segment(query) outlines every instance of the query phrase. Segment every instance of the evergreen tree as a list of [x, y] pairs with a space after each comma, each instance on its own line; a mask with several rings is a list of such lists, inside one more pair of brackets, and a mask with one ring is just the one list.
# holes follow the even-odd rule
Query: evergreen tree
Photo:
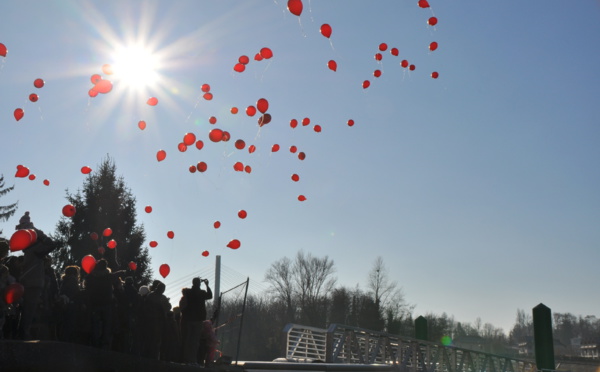
[[[17, 202], [7, 205], [0, 205], [0, 220], [6, 221], [16, 212], [18, 203]], [[5, 187], [4, 176], [0, 174], [0, 197], [8, 193], [14, 189], [14, 185], [10, 187]], [[0, 230], [0, 234], [3, 232]]]
[[[133, 276], [138, 285], [147, 285], [152, 279], [148, 249], [142, 246], [145, 239], [144, 227], [136, 224], [136, 200], [125, 183], [123, 177], [117, 177], [115, 164], [108, 156], [100, 165], [96, 171], [89, 175], [84, 182], [82, 191], [78, 190], [76, 194], [72, 194], [67, 190], [67, 201], [77, 209], [75, 215], [69, 218], [62, 217], [58, 223], [53, 238], [60, 243], [60, 248], [53, 252], [54, 263], [61, 273], [67, 265], [80, 265], [82, 257], [91, 253], [96, 259], [105, 258], [111, 270], [129, 270], [127, 274]], [[137, 264], [137, 269], [134, 273], [128, 269], [128, 264], [132, 261]], [[117, 244], [116, 248], [110, 249], [107, 244], [110, 240], [114, 240]], [[109, 237], [103, 234], [108, 227], [113, 231]]]

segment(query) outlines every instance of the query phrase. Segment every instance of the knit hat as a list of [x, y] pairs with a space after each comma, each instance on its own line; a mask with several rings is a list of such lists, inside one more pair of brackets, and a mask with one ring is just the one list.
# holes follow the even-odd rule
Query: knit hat
[[20, 218], [19, 223], [15, 228], [16, 230], [25, 229], [33, 229], [34, 227], [33, 223], [32, 223], [29, 215], [29, 211], [26, 211], [24, 215]]
[[148, 286], [141, 286], [139, 289], [138, 293], [142, 296], [143, 296], [147, 295], [150, 291]]

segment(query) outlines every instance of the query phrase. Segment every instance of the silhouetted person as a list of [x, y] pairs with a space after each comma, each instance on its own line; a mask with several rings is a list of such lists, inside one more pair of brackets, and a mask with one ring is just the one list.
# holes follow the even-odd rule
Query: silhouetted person
[[143, 356], [154, 359], [159, 359], [161, 352], [161, 346], [165, 338], [167, 323], [167, 314], [171, 307], [168, 299], [164, 294], [165, 288], [165, 284], [156, 280], [153, 284], [154, 290], [147, 295], [144, 306], [144, 320], [141, 325], [146, 336], [144, 340], [145, 344]]
[[78, 320], [78, 302], [81, 290], [80, 285], [80, 270], [79, 266], [72, 265], [65, 268], [64, 273], [61, 278], [61, 283], [59, 291], [59, 299], [61, 306], [61, 311], [59, 315], [59, 333], [58, 331], [59, 340], [69, 342], [75, 342], [75, 333]]
[[118, 277], [121, 272], [112, 273], [105, 259], [98, 260], [94, 269], [86, 278], [85, 285], [91, 312], [92, 330], [92, 345], [98, 347], [109, 350], [112, 337], [113, 305], [114, 297], [113, 299], [114, 286]]
[[50, 252], [56, 248], [56, 244], [40, 230], [35, 228], [30, 219], [29, 212], [25, 212], [15, 230], [26, 229], [34, 229], [37, 235], [37, 241], [23, 251], [23, 261], [20, 274], [18, 281], [23, 285], [25, 290], [23, 295], [22, 312], [19, 324], [19, 338], [27, 340], [31, 339], [31, 327], [34, 319], [38, 314], [38, 308], [42, 299], [42, 295], [45, 284], [45, 268], [44, 259]]
[[203, 324], [207, 314], [205, 301], [213, 297], [207, 278], [203, 280], [206, 286], [206, 291], [200, 289], [201, 278], [195, 277], [192, 282], [192, 288], [184, 288], [182, 291], [182, 297], [179, 304], [181, 311], [181, 331], [183, 339], [183, 362], [188, 363], [198, 363], [197, 353], [201, 344]]

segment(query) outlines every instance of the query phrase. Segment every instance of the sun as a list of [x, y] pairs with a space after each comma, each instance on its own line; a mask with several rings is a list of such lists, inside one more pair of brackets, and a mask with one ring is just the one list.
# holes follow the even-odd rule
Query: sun
[[153, 51], [141, 44], [135, 44], [133, 45], [124, 45], [117, 48], [113, 55], [112, 71], [114, 76], [114, 80], [129, 89], [136, 90], [142, 90], [146, 88], [153, 88], [159, 81], [159, 75], [158, 71], [160, 67], [159, 59]]

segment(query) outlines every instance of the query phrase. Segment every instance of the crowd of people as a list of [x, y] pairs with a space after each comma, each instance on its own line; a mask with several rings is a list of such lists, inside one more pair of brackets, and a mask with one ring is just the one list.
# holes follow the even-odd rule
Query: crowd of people
[[[0, 299], [0, 338], [24, 340], [39, 339], [78, 343], [164, 361], [203, 365], [214, 363], [217, 341], [212, 320], [207, 320], [206, 300], [213, 299], [208, 279], [193, 278], [191, 288], [183, 288], [179, 306], [173, 307], [164, 293], [167, 286], [159, 280], [155, 280], [148, 286], [135, 287], [133, 278], [124, 271], [112, 272], [104, 259], [98, 260], [93, 270], [83, 279], [80, 266], [68, 266], [59, 277], [53, 268], [48, 254], [55, 248], [55, 243], [40, 230], [34, 228], [27, 211], [21, 219], [17, 229], [36, 229], [37, 242], [23, 250], [22, 256], [7, 256], [9, 247], [5, 240], [0, 240], [0, 295], [12, 284], [18, 281], [24, 288], [22, 295], [15, 303], [6, 303], [4, 294]], [[206, 289], [200, 289], [203, 282]]]

